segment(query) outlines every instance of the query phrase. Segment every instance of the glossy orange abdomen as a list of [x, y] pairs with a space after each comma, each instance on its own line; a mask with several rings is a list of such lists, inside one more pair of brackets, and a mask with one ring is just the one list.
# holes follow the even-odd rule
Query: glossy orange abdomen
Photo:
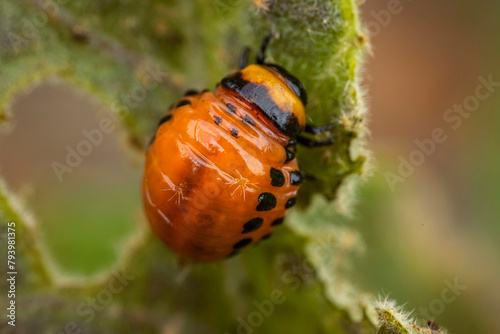
[[[230, 84], [222, 84], [216, 89], [215, 93], [207, 92], [185, 96], [167, 119], [159, 126], [155, 138], [147, 152], [143, 182], [143, 200], [147, 217], [154, 232], [174, 251], [182, 257], [199, 261], [208, 261], [221, 259], [234, 254], [243, 248], [268, 237], [283, 220], [286, 210], [294, 205], [301, 178], [296, 158], [290, 144], [291, 138], [277, 128], [278, 120], [262, 113], [262, 105], [245, 97], [245, 93], [231, 88]], [[275, 101], [282, 111], [294, 114], [300, 101]], [[283, 90], [279, 96], [284, 99], [289, 95], [293, 97], [293, 92], [284, 83], [276, 81], [271, 88]], [[255, 71], [260, 73], [261, 69], [253, 69], [254, 73], [242, 71], [246, 84], [255, 79]], [[270, 94], [267, 98], [277, 100]], [[260, 82], [252, 82], [255, 87]]]

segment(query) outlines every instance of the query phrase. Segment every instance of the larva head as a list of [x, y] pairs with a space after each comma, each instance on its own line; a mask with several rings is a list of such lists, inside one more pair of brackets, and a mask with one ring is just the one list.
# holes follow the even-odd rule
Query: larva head
[[304, 130], [306, 120], [305, 113], [305, 106], [307, 103], [307, 95], [303, 84], [296, 78], [280, 66], [271, 64], [265, 64], [261, 65], [253, 64], [232, 75], [226, 77], [221, 81], [221, 85], [226, 88], [234, 91], [247, 101], [257, 106], [264, 115], [270, 120], [277, 130], [291, 138], [295, 138], [298, 134]]

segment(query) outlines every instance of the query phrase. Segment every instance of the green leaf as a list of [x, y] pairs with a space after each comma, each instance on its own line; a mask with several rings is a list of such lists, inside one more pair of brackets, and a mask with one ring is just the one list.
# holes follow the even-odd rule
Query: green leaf
[[[328, 1], [320, 2], [312, 0], [300, 1], [274, 1], [264, 16], [264, 20], [258, 20], [260, 30], [277, 32], [280, 38], [271, 44], [271, 57], [274, 62], [282, 65], [301, 80], [307, 89], [309, 100], [307, 108], [308, 122], [315, 125], [326, 125], [334, 122], [338, 125], [327, 135], [336, 139], [335, 144], [329, 147], [309, 149], [299, 148], [298, 156], [301, 169], [317, 180], [305, 184], [301, 190], [301, 202], [308, 202], [312, 194], [320, 192], [330, 199], [337, 199], [338, 189], [350, 175], [363, 173], [366, 152], [362, 149], [365, 132], [365, 111], [361, 97], [359, 70], [363, 48], [367, 42], [360, 25], [356, 1]], [[346, 192], [339, 197], [343, 201], [349, 202], [349, 196]]]
[[212, 88], [222, 77], [235, 70], [239, 52], [246, 45], [256, 49], [265, 35], [273, 33], [268, 59], [285, 67], [305, 84], [309, 95], [308, 122], [318, 125], [333, 123], [337, 125], [328, 135], [337, 140], [331, 147], [297, 151], [301, 168], [316, 178], [301, 188], [300, 207], [287, 218], [288, 228], [276, 233], [271, 240], [232, 259], [216, 263], [179, 266], [173, 254], [145, 230], [147, 224], [143, 221], [114, 268], [90, 278], [69, 279], [54, 269], [39, 238], [36, 225], [14, 194], [10, 193], [4, 183], [0, 184], [0, 231], [4, 241], [8, 222], [15, 221], [18, 235], [19, 263], [26, 278], [20, 282], [18, 326], [19, 331], [47, 333], [66, 330], [99, 333], [151, 333], [166, 332], [195, 333], [236, 332], [240, 325], [258, 333], [345, 333], [374, 332], [376, 328], [398, 333], [415, 332], [401, 310], [396, 317], [386, 305], [357, 290], [348, 277], [349, 257], [363, 250], [361, 237], [342, 222], [352, 200], [353, 189], [366, 169], [367, 154], [364, 149], [365, 115], [359, 76], [361, 58], [368, 39], [363, 35], [356, 0], [306, 0], [262, 1], [226, 0], [68, 1], [4, 0], [0, 4], [0, 120], [10, 120], [10, 102], [16, 94], [51, 76], [60, 77], [97, 97], [122, 120], [136, 148], [142, 149], [151, 136], [158, 119], [188, 88]]

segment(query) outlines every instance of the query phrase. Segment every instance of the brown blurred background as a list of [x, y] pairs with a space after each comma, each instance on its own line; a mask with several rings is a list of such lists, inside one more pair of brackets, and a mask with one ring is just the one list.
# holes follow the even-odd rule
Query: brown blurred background
[[[414, 310], [416, 317], [426, 319], [428, 313], [452, 333], [500, 333], [500, 260], [500, 208], [498, 204], [500, 187], [500, 157], [496, 154], [500, 136], [499, 126], [500, 87], [455, 130], [442, 118], [446, 111], [475, 93], [479, 76], [500, 81], [499, 51], [500, 3], [494, 0], [464, 1], [438, 1], [401, 0], [396, 8], [385, 1], [367, 1], [362, 7], [364, 20], [372, 34], [373, 55], [368, 57], [364, 75], [370, 111], [371, 149], [375, 158], [375, 173], [361, 189], [353, 225], [363, 231], [368, 252], [353, 265], [353, 278], [362, 288], [394, 299]], [[98, 102], [60, 82], [53, 81], [41, 85], [17, 99], [13, 106], [14, 120], [1, 131], [8, 136], [0, 136], [0, 169], [12, 189], [19, 192], [33, 208], [42, 225], [47, 247], [60, 267], [70, 273], [90, 274], [108, 266], [116, 259], [117, 249], [113, 246], [124, 240], [133, 227], [133, 217], [140, 215], [139, 185], [141, 174], [141, 160], [124, 154], [119, 130], [104, 136], [102, 144], [96, 146], [82, 164], [63, 176], [63, 182], [59, 182], [51, 165], [54, 161], [65, 162], [66, 146], [75, 147], [84, 137], [81, 130], [97, 128], [100, 120], [109, 116]], [[386, 172], [397, 173], [400, 155], [406, 159], [417, 147], [414, 141], [429, 138], [435, 128], [443, 128], [447, 137], [415, 172], [392, 190], [385, 177]], [[454, 294], [443, 290], [456, 280], [467, 287]], [[397, 13], [386, 16], [390, 7]]]
[[[362, 228], [367, 245], [367, 255], [358, 262], [356, 269], [365, 287], [407, 304], [407, 309], [415, 309], [415, 317], [426, 318], [420, 308], [426, 308], [435, 319], [453, 333], [500, 333], [500, 260], [500, 204], [500, 159], [497, 146], [500, 141], [499, 123], [500, 87], [454, 130], [443, 118], [446, 111], [475, 93], [479, 75], [500, 82], [499, 45], [500, 5], [499, 1], [419, 1], [401, 0], [388, 21], [386, 15], [392, 1], [367, 1], [363, 7], [363, 17], [372, 33], [373, 56], [368, 58], [365, 74], [371, 118], [372, 139], [370, 145], [376, 160], [374, 176], [362, 190], [361, 203], [357, 211], [356, 225]], [[385, 177], [386, 172], [398, 173], [399, 156], [406, 158], [418, 148], [414, 141], [430, 138], [435, 128], [442, 128], [448, 139], [437, 145], [434, 153], [425, 157], [425, 162], [392, 191]], [[446, 302], [453, 294], [442, 291], [448, 287], [443, 280], [455, 281], [467, 287], [451, 302]]]

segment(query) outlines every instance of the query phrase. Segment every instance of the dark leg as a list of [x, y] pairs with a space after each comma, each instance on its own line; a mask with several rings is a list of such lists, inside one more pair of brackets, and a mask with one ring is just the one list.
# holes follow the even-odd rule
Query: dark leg
[[154, 142], [156, 138], [156, 134], [154, 135], [153, 136], [148, 143], [147, 147], [149, 148]]
[[316, 177], [313, 176], [303, 171], [300, 171], [304, 180], [314, 181], [317, 180]]
[[184, 96], [192, 96], [198, 94], [198, 91], [193, 89], [191, 89], [187, 91], [184, 94]]
[[312, 134], [319, 134], [327, 132], [335, 128], [338, 125], [335, 123], [330, 123], [330, 124], [322, 126], [306, 125], [304, 132]]
[[308, 138], [302, 136], [298, 136], [297, 138], [298, 144], [311, 148], [316, 147], [328, 146], [336, 142], [334, 138], [330, 138], [325, 140], [316, 140]]
[[168, 114], [164, 116], [160, 119], [158, 123], [158, 127], [162, 125], [164, 123], [170, 120], [172, 116], [171, 112], [170, 114], [169, 112]]
[[259, 52], [257, 56], [257, 61], [256, 59], [257, 64], [264, 64], [265, 56], [265, 52], [269, 42], [272, 36], [272, 34], [268, 34], [264, 39], [260, 47]]
[[245, 47], [242, 51], [240, 55], [239, 62], [239, 68], [240, 70], [246, 67], [249, 63], [248, 58], [250, 49], [247, 47]]

